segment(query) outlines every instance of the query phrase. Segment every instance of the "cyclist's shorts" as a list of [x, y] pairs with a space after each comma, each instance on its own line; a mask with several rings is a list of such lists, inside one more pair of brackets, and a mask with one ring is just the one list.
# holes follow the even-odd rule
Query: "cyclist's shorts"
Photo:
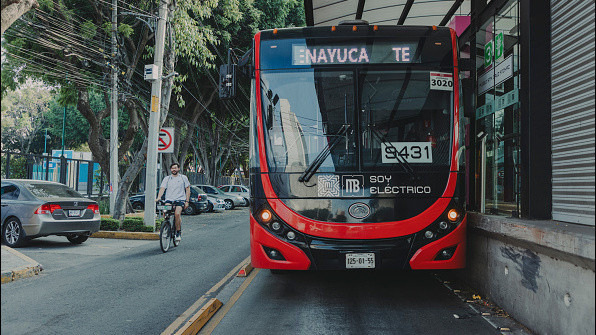
[[164, 201], [167, 203], [170, 203], [174, 205], [172, 206], [177, 206], [184, 207], [185, 201], [181, 200], [174, 201], [168, 200]]

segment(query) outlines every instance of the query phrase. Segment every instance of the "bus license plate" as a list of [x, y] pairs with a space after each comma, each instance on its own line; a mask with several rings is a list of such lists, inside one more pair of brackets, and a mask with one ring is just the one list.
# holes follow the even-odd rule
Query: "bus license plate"
[[76, 216], [80, 216], [80, 210], [69, 210], [69, 216], [72, 217]]
[[346, 254], [346, 269], [361, 268], [375, 268], [375, 253], [353, 253], [351, 254]]

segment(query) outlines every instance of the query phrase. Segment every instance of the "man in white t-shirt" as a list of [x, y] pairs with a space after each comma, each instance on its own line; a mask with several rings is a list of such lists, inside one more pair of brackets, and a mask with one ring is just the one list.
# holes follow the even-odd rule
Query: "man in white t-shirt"
[[165, 190], [165, 201], [171, 203], [175, 206], [175, 218], [176, 234], [175, 238], [177, 242], [181, 242], [181, 211], [189, 206], [190, 192], [190, 183], [185, 175], [179, 174], [180, 168], [176, 162], [170, 165], [171, 175], [164, 178], [161, 184], [159, 192], [155, 202], [160, 200]]

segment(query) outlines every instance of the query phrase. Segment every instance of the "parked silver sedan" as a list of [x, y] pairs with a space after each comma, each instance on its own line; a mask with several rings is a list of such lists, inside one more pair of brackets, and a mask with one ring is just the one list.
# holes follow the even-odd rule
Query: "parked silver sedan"
[[247, 207], [249, 204], [249, 196], [250, 198], [249, 190], [248, 188], [242, 185], [220, 185], [222, 186], [218, 186], [218, 187], [221, 191], [239, 196], [241, 196], [244, 200]]
[[205, 193], [209, 196], [220, 199], [224, 200], [226, 210], [230, 210], [237, 206], [246, 206], [247, 204], [244, 199], [245, 198], [232, 194], [226, 193], [222, 191], [211, 185], [206, 185], [200, 184], [198, 185], [192, 185], [201, 189]]
[[1, 205], [2, 241], [11, 247], [16, 247], [21, 245], [28, 239], [52, 235], [66, 236], [71, 243], [80, 244], [87, 240], [91, 233], [98, 231], [100, 227], [100, 215], [98, 202], [86, 198], [74, 190], [60, 183], [34, 180], [5, 179], [1, 181]]

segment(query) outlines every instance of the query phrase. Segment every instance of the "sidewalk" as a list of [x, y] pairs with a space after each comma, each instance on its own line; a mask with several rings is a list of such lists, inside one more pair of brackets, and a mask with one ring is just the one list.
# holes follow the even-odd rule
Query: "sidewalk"
[[20, 279], [34, 276], [39, 274], [43, 269], [42, 265], [14, 249], [4, 245], [1, 245], [1, 283], [3, 284]]

